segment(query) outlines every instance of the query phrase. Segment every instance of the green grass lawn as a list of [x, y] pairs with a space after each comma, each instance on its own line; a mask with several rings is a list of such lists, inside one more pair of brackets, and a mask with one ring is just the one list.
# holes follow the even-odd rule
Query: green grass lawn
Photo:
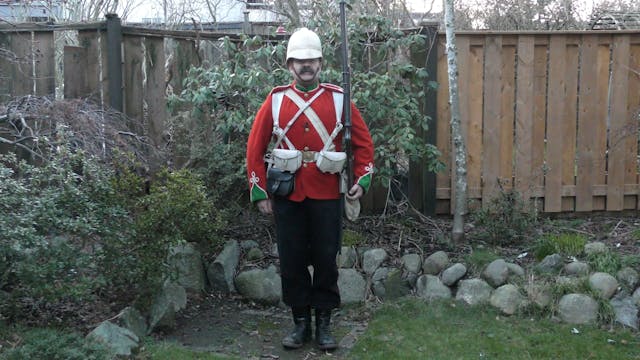
[[593, 326], [563, 324], [540, 318], [533, 319], [520, 316], [505, 317], [489, 306], [470, 307], [454, 302], [437, 303], [426, 303], [417, 299], [408, 299], [397, 303], [385, 304], [375, 314], [366, 332], [355, 345], [349, 355], [350, 359], [542, 359], [640, 359], [640, 334], [619, 328], [609, 331]]

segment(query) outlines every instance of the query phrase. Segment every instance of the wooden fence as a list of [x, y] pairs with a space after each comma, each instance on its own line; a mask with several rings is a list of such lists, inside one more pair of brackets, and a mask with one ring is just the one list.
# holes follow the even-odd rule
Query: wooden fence
[[[544, 212], [618, 211], [640, 208], [640, 190], [638, 174], [638, 114], [640, 107], [640, 31], [530, 32], [506, 33], [468, 32], [457, 34], [461, 115], [467, 150], [469, 198], [485, 204], [504, 190], [515, 189], [527, 199], [535, 199]], [[160, 143], [167, 116], [166, 101], [168, 92], [179, 93], [189, 67], [216, 55], [213, 46], [203, 50], [203, 44], [213, 43], [226, 34], [201, 33], [190, 31], [168, 31], [123, 27], [116, 18], [104, 23], [52, 28], [0, 28], [0, 46], [9, 56], [0, 58], [0, 102], [25, 94], [51, 95], [55, 88], [54, 39], [63, 30], [77, 31], [78, 46], [66, 46], [64, 50], [64, 96], [68, 98], [93, 96], [95, 100], [124, 112], [131, 118], [143, 122], [151, 139]], [[411, 164], [407, 192], [412, 205], [426, 213], [446, 214], [452, 212], [454, 175], [450, 137], [447, 68], [443, 34], [437, 36], [437, 52], [427, 48], [414, 51], [412, 62], [429, 68], [433, 79], [439, 82], [437, 94], [432, 92], [423, 100], [424, 112], [436, 119], [436, 126], [423, 135], [442, 151], [447, 170], [436, 176], [427, 172], [423, 163]], [[386, 189], [378, 189], [365, 197], [365, 208], [381, 210], [386, 202]]]
[[[486, 203], [502, 190], [514, 188], [526, 199], [536, 199], [544, 212], [618, 211], [639, 208], [638, 163], [638, 130], [640, 107], [640, 31], [599, 32], [503, 33], [462, 33], [457, 35], [459, 70], [460, 108], [468, 155], [468, 197]], [[438, 144], [448, 164], [452, 163], [453, 150], [450, 140], [450, 129], [445, 119], [449, 119], [447, 64], [444, 49], [445, 38], [440, 36], [438, 71]], [[449, 212], [455, 175], [449, 165], [450, 171], [437, 175], [437, 212]]]

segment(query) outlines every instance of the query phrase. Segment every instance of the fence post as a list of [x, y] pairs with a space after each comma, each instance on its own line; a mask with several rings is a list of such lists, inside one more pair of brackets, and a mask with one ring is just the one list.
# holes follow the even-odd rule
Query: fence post
[[[427, 23], [423, 25], [419, 33], [426, 36], [426, 40], [424, 48], [416, 49], [412, 50], [411, 59], [412, 63], [417, 66], [425, 67], [428, 75], [422, 86], [425, 95], [420, 104], [424, 115], [430, 119], [427, 132], [417, 128], [417, 135], [422, 137], [426, 143], [436, 145], [437, 143], [437, 120], [436, 116], [437, 106], [435, 89], [430, 88], [429, 83], [437, 80], [437, 41], [438, 23]], [[417, 162], [411, 162], [410, 165], [408, 190], [409, 192], [409, 200], [416, 209], [421, 210], [426, 215], [435, 215], [436, 211], [436, 173], [428, 171], [424, 160]]]
[[122, 80], [122, 36], [121, 21], [117, 14], [106, 14], [107, 32], [107, 67], [109, 102], [110, 107], [121, 112], [123, 111]]

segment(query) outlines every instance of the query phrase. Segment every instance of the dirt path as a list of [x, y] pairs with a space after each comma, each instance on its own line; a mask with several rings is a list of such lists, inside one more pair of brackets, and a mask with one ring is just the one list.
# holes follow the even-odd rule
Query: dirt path
[[176, 331], [162, 335], [162, 340], [174, 342], [197, 351], [212, 352], [234, 356], [244, 359], [279, 359], [286, 360], [331, 358], [332, 359], [344, 359], [358, 337], [366, 328], [368, 313], [361, 308], [344, 308], [336, 311], [333, 320], [333, 331], [340, 343], [339, 350], [329, 353], [318, 350], [313, 341], [298, 350], [286, 350], [281, 346], [280, 341], [292, 327], [290, 312], [283, 307], [269, 307], [243, 302], [240, 298], [212, 296], [192, 302], [184, 312], [178, 316]]

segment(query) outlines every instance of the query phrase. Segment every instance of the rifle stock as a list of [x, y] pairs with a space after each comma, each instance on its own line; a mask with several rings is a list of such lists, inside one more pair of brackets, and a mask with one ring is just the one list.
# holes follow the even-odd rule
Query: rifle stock
[[354, 184], [353, 161], [351, 131], [352, 126], [351, 111], [351, 95], [350, 90], [351, 84], [348, 51], [348, 36], [346, 24], [346, 0], [340, 0], [340, 17], [342, 41], [341, 51], [342, 53], [343, 89], [344, 93], [343, 108], [343, 121], [344, 125], [343, 144], [343, 148], [347, 155], [346, 171], [347, 177], [347, 193]]

